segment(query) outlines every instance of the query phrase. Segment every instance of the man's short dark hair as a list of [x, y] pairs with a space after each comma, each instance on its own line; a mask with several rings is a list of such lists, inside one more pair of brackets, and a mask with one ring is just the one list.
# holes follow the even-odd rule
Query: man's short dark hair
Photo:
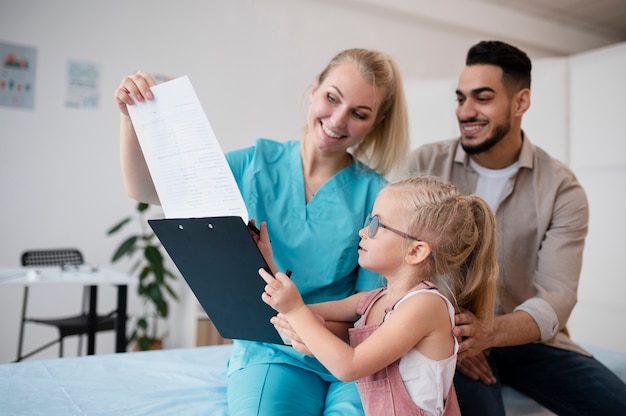
[[471, 47], [467, 54], [466, 63], [467, 66], [476, 65], [494, 65], [500, 67], [503, 72], [503, 81], [517, 87], [517, 89], [530, 88], [532, 63], [526, 53], [516, 47], [500, 41], [482, 41]]

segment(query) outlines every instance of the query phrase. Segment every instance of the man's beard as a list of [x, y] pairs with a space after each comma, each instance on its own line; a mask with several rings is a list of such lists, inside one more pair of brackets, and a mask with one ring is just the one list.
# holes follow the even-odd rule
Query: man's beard
[[464, 144], [462, 140], [461, 144], [463, 149], [467, 154], [477, 154], [485, 152], [489, 150], [500, 141], [503, 137], [507, 135], [510, 129], [510, 122], [508, 121], [504, 124], [500, 125], [495, 128], [493, 135], [489, 137], [481, 143], [475, 145], [469, 144]]

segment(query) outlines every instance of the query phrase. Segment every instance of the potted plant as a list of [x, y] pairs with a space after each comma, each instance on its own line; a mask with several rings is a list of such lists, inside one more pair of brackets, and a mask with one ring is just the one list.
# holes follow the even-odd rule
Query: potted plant
[[162, 344], [162, 335], [158, 334], [157, 325], [158, 319], [166, 319], [169, 314], [169, 299], [178, 300], [176, 293], [170, 285], [168, 279], [176, 279], [177, 275], [168, 269], [165, 264], [165, 258], [161, 252], [162, 247], [158, 239], [148, 226], [145, 215], [151, 205], [139, 202], [136, 208], [137, 214], [125, 218], [109, 230], [106, 234], [111, 235], [116, 233], [134, 220], [138, 221], [140, 228], [140, 232], [129, 236], [116, 249], [111, 260], [114, 263], [125, 257], [133, 261], [131, 273], [138, 273], [139, 280], [137, 289], [139, 297], [143, 300], [143, 314], [135, 319], [135, 325], [127, 343], [129, 344], [135, 341], [139, 350], [145, 350], [159, 348]]

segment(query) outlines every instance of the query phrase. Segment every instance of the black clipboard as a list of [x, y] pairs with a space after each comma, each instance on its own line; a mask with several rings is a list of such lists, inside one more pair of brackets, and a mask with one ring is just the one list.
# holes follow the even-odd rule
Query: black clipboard
[[279, 334], [269, 320], [277, 313], [271, 307], [263, 302], [261, 298], [266, 283], [258, 274], [259, 267], [271, 271], [241, 217], [235, 216], [220, 217], [147, 220], [149, 224], [218, 331], [223, 338], [257, 341], [280, 344], [284, 344]]

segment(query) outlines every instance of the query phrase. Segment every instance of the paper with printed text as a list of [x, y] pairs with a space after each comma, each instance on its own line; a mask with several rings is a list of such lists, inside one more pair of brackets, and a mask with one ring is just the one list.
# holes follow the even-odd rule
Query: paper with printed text
[[141, 102], [135, 101], [135, 105], [128, 106], [129, 114], [134, 126], [166, 218], [190, 218], [228, 216], [240, 216], [244, 222], [248, 223], [248, 212], [236, 182], [219, 143], [202, 108], [188, 76], [185, 76], [151, 87], [155, 99]]

